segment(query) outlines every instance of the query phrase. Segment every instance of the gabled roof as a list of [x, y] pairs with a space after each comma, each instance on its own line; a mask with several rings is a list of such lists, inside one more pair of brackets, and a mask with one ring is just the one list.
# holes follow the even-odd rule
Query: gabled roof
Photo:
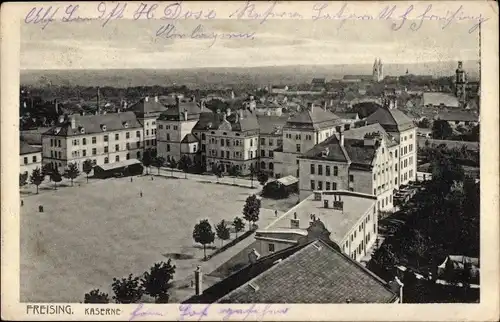
[[[247, 110], [240, 110], [230, 114], [230, 115], [225, 117], [227, 121], [231, 127], [231, 131], [236, 131], [240, 132], [256, 130], [257, 132], [259, 129], [259, 124], [257, 118], [255, 114]], [[200, 115], [200, 119], [195, 126], [193, 130], [214, 130], [218, 129], [221, 124], [224, 123], [223, 112], [218, 114], [216, 113], [204, 113]], [[240, 111], [243, 115], [243, 119], [239, 115]]]
[[392, 135], [388, 134], [380, 124], [375, 123], [373, 124], [367, 125], [359, 127], [351, 128], [344, 132], [344, 138], [354, 140], [364, 140], [365, 134], [370, 134], [376, 132], [380, 134], [386, 141], [387, 146], [391, 147], [398, 144]]
[[[305, 153], [301, 158], [312, 159], [319, 159], [332, 161], [343, 162], [349, 162], [349, 158], [347, 152], [344, 147], [342, 147], [337, 137], [334, 135], [324, 141], [316, 145]], [[325, 153], [327, 149], [329, 153]]]
[[20, 155], [28, 154], [33, 153], [37, 153], [42, 151], [42, 148], [40, 147], [35, 147], [30, 145], [24, 141], [22, 140], [20, 140]]
[[200, 297], [194, 297], [187, 301], [193, 303], [336, 303], [345, 303], [349, 301], [353, 303], [391, 303], [397, 300], [397, 295], [391, 291], [386, 283], [356, 262], [321, 240], [314, 240], [306, 244], [287, 248], [282, 251], [264, 257], [249, 265], [208, 289]]
[[367, 124], [371, 124], [378, 123], [387, 131], [404, 131], [409, 129], [415, 127], [413, 121], [401, 111], [395, 108], [391, 109], [384, 107], [380, 107], [373, 113], [366, 118]]
[[356, 119], [358, 117], [358, 113], [354, 112], [355, 113], [347, 112], [335, 112], [335, 115], [342, 119]]
[[[53, 127], [43, 134], [46, 135], [69, 136], [85, 135], [96, 133], [110, 132], [120, 130], [132, 129], [137, 128], [141, 128], [142, 126], [138, 120], [134, 112], [130, 111], [117, 113], [110, 113], [102, 115], [71, 115], [75, 120], [75, 128], [71, 129], [71, 122], [68, 120]], [[106, 125], [106, 131], [103, 131], [102, 125]], [[84, 128], [84, 133], [81, 133], [81, 128]]]
[[342, 123], [339, 117], [332, 113], [321, 108], [317, 106], [313, 108], [305, 109], [290, 117], [286, 123], [285, 128], [293, 128], [316, 129], [320, 129], [337, 125], [339, 125]]
[[192, 101], [180, 100], [178, 104], [177, 103], [168, 106], [165, 111], [162, 112], [158, 119], [161, 120], [173, 120], [186, 121], [185, 117], [184, 112], [187, 112], [187, 120], [199, 119], [199, 116], [202, 112], [201, 108], [197, 104], [197, 103]]
[[158, 114], [167, 109], [166, 106], [161, 103], [156, 101], [155, 98], [151, 98], [149, 97], [147, 98], [143, 98], [134, 104], [130, 106], [129, 110], [134, 112], [140, 117], [149, 115], [153, 114]]
[[436, 118], [437, 119], [448, 121], [465, 121], [478, 122], [479, 120], [479, 116], [474, 113], [467, 111], [453, 111], [449, 112], [442, 112], [437, 115]]
[[459, 107], [459, 103], [458, 98], [451, 94], [452, 93], [430, 92], [425, 92], [427, 93], [423, 93], [423, 105], [425, 106], [429, 105], [438, 106], [442, 104], [445, 106], [450, 107]]
[[199, 141], [193, 134], [189, 133], [182, 139], [181, 143], [192, 143], [199, 142]]
[[260, 133], [263, 134], [281, 134], [282, 130], [288, 119], [288, 115], [280, 116], [276, 116], [258, 115], [257, 118], [259, 125]]

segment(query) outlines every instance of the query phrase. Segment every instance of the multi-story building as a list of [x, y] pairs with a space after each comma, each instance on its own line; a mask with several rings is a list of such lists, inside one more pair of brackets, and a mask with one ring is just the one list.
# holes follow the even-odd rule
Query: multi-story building
[[259, 154], [259, 124], [256, 115], [250, 111], [246, 110], [240, 110], [233, 112], [229, 109], [224, 112], [214, 113], [209, 117], [201, 119], [195, 126], [193, 130], [196, 133], [205, 134], [205, 139], [206, 149], [205, 153], [206, 159], [206, 168], [209, 172], [214, 164], [218, 164], [222, 166], [223, 172], [229, 172], [232, 165], [239, 167], [240, 173], [243, 175], [249, 174], [252, 166], [256, 170], [258, 166]]
[[300, 170], [299, 187], [301, 199], [307, 198], [314, 191], [347, 190], [376, 196], [378, 200], [378, 209], [392, 209], [393, 192], [395, 186], [393, 178], [397, 177], [397, 160], [394, 153], [398, 150], [398, 145], [394, 138], [387, 134], [379, 124], [373, 124], [340, 132], [306, 152], [300, 159]]
[[203, 110], [203, 105], [198, 106], [195, 100], [187, 100], [176, 97], [174, 104], [168, 106], [168, 109], [161, 113], [157, 120], [157, 129], [158, 155], [162, 156], [167, 160], [173, 159], [178, 161], [184, 155], [188, 155], [193, 161], [196, 154], [200, 152], [200, 140], [192, 133], [193, 129], [198, 122], [202, 113], [210, 113], [212, 112]]
[[315, 106], [312, 103], [309, 107], [290, 117], [283, 128], [283, 146], [274, 152], [275, 158], [275, 176], [280, 177], [291, 175], [298, 177], [299, 173], [298, 157], [313, 147], [317, 144], [322, 142], [333, 134], [337, 125], [341, 125], [342, 121], [334, 114], [320, 107]]
[[366, 119], [367, 124], [380, 124], [388, 134], [392, 136], [399, 145], [399, 153], [397, 150], [394, 156], [400, 165], [397, 168], [398, 176], [394, 178], [395, 187], [397, 190], [401, 184], [406, 184], [410, 181], [415, 181], [416, 177], [417, 157], [417, 134], [416, 136], [417, 127], [410, 118], [401, 111], [395, 108], [390, 108], [386, 106], [378, 109], [373, 114], [369, 115]]
[[133, 111], [118, 113], [113, 113], [101, 115], [72, 115], [61, 117], [58, 124], [46, 132], [42, 136], [43, 164], [50, 163], [61, 172], [70, 164], [76, 162], [81, 171], [83, 162], [87, 159], [93, 160], [94, 165], [111, 163], [134, 158], [141, 159], [143, 148], [143, 128]]
[[267, 172], [270, 177], [275, 177], [274, 156], [274, 151], [282, 147], [283, 128], [289, 116], [280, 117], [276, 116], [258, 116], [258, 121], [260, 130], [259, 137], [259, 156], [260, 160], [259, 165], [259, 171]]
[[20, 139], [20, 174], [28, 174], [28, 181], [31, 174], [37, 167], [41, 169], [42, 161], [42, 148], [32, 146]]
[[256, 232], [257, 250], [259, 254], [265, 256], [297, 244], [300, 239], [308, 235], [311, 226], [317, 225], [319, 230], [324, 230], [329, 237], [342, 251], [353, 259], [359, 261], [366, 256], [368, 250], [375, 242], [377, 238], [378, 212], [376, 204], [376, 197], [372, 195], [341, 190], [334, 191], [316, 191], [287, 212], [281, 219], [262, 230]]
[[148, 97], [144, 97], [136, 103], [131, 106], [128, 110], [134, 112], [137, 118], [143, 127], [142, 129], [143, 133], [142, 134], [144, 146], [144, 150], [150, 150], [154, 153], [157, 152], [157, 137], [156, 133], [157, 129], [156, 122], [157, 119], [161, 113], [167, 110], [167, 108], [164, 104], [160, 103], [157, 96], [152, 99]]

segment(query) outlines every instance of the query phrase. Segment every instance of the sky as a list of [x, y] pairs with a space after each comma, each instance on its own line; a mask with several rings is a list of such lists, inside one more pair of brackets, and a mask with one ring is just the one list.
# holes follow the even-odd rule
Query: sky
[[[197, 26], [201, 24], [206, 33], [217, 33], [218, 40], [178, 39], [166, 38], [164, 34], [157, 37], [157, 32], [167, 25], [169, 21], [154, 20], [111, 20], [103, 29], [102, 22], [92, 21], [68, 23], [54, 22], [42, 30], [40, 25], [21, 24], [21, 69], [98, 69], [151, 68], [158, 69], [216, 67], [241, 67], [287, 65], [309, 65], [373, 63], [375, 57], [380, 57], [384, 63], [414, 63], [432, 61], [478, 60], [478, 34], [467, 32], [471, 25], [457, 23], [443, 30], [437, 23], [427, 22], [417, 32], [404, 27], [397, 31], [391, 30], [391, 21], [347, 21], [342, 27], [338, 21], [287, 20], [269, 20], [262, 24], [253, 20], [225, 20], [221, 19], [197, 21], [193, 20], [175, 21], [175, 33], [190, 35]], [[253, 39], [222, 39], [223, 35], [229, 33], [254, 33]]]

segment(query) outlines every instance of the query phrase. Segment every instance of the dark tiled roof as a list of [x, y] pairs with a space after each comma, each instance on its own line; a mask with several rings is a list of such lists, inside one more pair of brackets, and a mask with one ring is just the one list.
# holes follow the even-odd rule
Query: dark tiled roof
[[259, 115], [257, 118], [259, 125], [260, 133], [265, 134], [283, 133], [282, 132], [282, 130], [288, 119], [288, 116], [272, 116]]
[[440, 113], [435, 117], [438, 119], [448, 121], [466, 121], [477, 122], [479, 121], [479, 117], [475, 114], [471, 112], [467, 111], [453, 111], [451, 112], [444, 112]]
[[[311, 159], [320, 159], [333, 161], [344, 162], [348, 162], [348, 156], [347, 152], [344, 147], [342, 147], [337, 137], [334, 135], [324, 141], [316, 145], [311, 149], [304, 154], [302, 158]], [[329, 153], [325, 155], [324, 154], [327, 148]]]
[[29, 145], [29, 144], [22, 140], [20, 140], [20, 155], [28, 154], [33, 153], [41, 152], [42, 150], [42, 148]]
[[345, 139], [363, 140], [366, 134], [370, 134], [375, 132], [379, 134], [386, 139], [387, 146], [392, 147], [398, 144], [396, 140], [389, 134], [388, 134], [380, 124], [375, 123], [373, 124], [367, 125], [355, 128], [352, 128], [344, 132]]
[[196, 102], [188, 101], [180, 101], [179, 104], [174, 103], [174, 105], [169, 105], [167, 109], [160, 114], [159, 119], [161, 120], [165, 119], [176, 120], [185, 120], [184, 112], [187, 112], [187, 119], [190, 120], [194, 119], [198, 119], [199, 115], [202, 111], [200, 107], [198, 106]]
[[[236, 131], [241, 132], [254, 130], [259, 131], [259, 124], [256, 115], [248, 110], [243, 110], [243, 119], [236, 115], [241, 111], [235, 112], [225, 118], [229, 122], [232, 131]], [[195, 124], [194, 130], [199, 130], [218, 129], [220, 125], [224, 122], [222, 113], [203, 113], [200, 117], [200, 119], [196, 125]]]
[[288, 248], [283, 251], [265, 257], [230, 276], [231, 282], [222, 292], [215, 292], [217, 284], [206, 290], [208, 296], [204, 298], [207, 302], [228, 303], [345, 303], [349, 300], [353, 303], [393, 303], [397, 298], [396, 294], [391, 291], [386, 283], [356, 262], [321, 240], [315, 240], [307, 244]]
[[324, 128], [332, 126], [339, 125], [342, 123], [339, 117], [332, 113], [321, 108], [317, 106], [311, 109], [305, 109], [290, 117], [285, 126], [287, 128], [296, 128], [319, 129]]
[[433, 92], [426, 92], [428, 93], [423, 93], [423, 103], [425, 106], [429, 105], [438, 106], [442, 104], [445, 106], [450, 107], [459, 107], [459, 102], [457, 98], [453, 95], [449, 93]]
[[358, 115], [358, 113], [342, 112], [335, 112], [335, 115], [342, 119], [356, 119], [356, 118]]
[[[108, 132], [119, 130], [139, 128], [142, 127], [134, 112], [128, 111], [129, 112], [116, 113], [112, 113], [101, 115], [73, 115], [69, 117], [75, 117], [75, 123], [76, 127], [72, 130], [71, 125], [69, 120], [55, 126], [43, 134], [49, 135], [68, 136], [83, 135], [80, 131], [81, 127], [85, 129], [85, 134]], [[101, 125], [106, 125], [106, 131], [102, 130]], [[126, 123], [129, 127], [124, 127]]]
[[363, 140], [355, 140], [345, 139], [344, 146], [351, 161], [351, 165], [360, 167], [363, 169], [370, 167], [374, 158], [376, 154], [376, 150], [374, 146], [364, 146]]
[[368, 124], [378, 123], [383, 126], [385, 130], [392, 131], [396, 130], [399, 131], [404, 131], [409, 129], [415, 126], [412, 120], [402, 112], [397, 109], [390, 109], [383, 107], [377, 109], [374, 113], [368, 116], [366, 120]]
[[131, 106], [130, 106], [129, 110], [134, 112], [140, 117], [149, 115], [153, 114], [158, 114], [167, 109], [166, 106], [159, 102], [155, 101], [155, 98], [148, 97], [146, 102], [146, 98], [143, 98]]
[[182, 140], [181, 143], [190, 143], [199, 142], [198, 139], [192, 134], [191, 133], [187, 134]]

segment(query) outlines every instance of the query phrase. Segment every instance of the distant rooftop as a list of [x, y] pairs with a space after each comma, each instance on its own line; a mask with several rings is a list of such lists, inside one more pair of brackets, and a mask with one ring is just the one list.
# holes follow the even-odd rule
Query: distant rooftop
[[267, 227], [265, 230], [290, 229], [290, 220], [294, 218], [295, 212], [300, 223], [299, 228], [304, 230], [308, 228], [311, 220], [311, 214], [315, 214], [315, 218], [321, 220], [327, 230], [331, 232], [331, 238], [335, 243], [340, 244], [348, 233], [352, 230], [356, 223], [361, 219], [363, 215], [372, 208], [377, 201], [370, 196], [352, 192], [338, 190], [334, 191], [323, 192], [324, 195], [332, 194], [339, 195], [344, 203], [342, 211], [331, 208], [324, 208], [323, 201], [314, 200], [314, 194], [312, 194], [301, 202], [297, 207], [292, 209], [277, 222]]
[[37, 153], [42, 151], [42, 148], [38, 147], [35, 147], [30, 145], [23, 140], [21, 138], [20, 143], [20, 155], [28, 154], [33, 153]]
[[458, 99], [454, 95], [450, 93], [434, 92], [425, 92], [427, 93], [423, 93], [423, 105], [425, 106], [429, 105], [436, 106], [440, 106], [441, 104], [448, 107], [459, 107], [459, 103]]

